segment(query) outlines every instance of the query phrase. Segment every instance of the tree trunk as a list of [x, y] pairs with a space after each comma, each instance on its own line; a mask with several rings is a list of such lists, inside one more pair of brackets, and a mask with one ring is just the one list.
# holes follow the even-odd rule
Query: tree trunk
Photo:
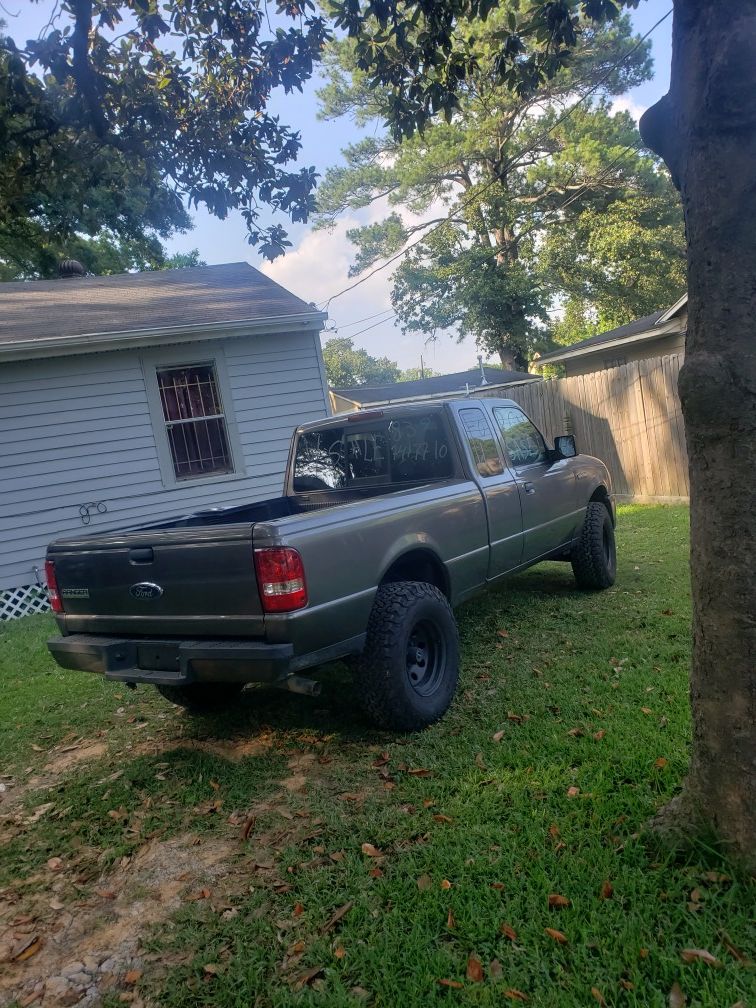
[[752, 865], [756, 859], [756, 603], [756, 138], [756, 0], [675, 0], [671, 92], [643, 116], [640, 129], [646, 142], [664, 158], [682, 195], [688, 241], [689, 319], [685, 360], [679, 382], [690, 464], [693, 649], [691, 680], [693, 735], [690, 770], [681, 794], [658, 814], [654, 825], [674, 837], [712, 828], [733, 853]]
[[506, 370], [515, 371], [520, 370], [516, 360], [515, 352], [502, 342], [499, 346], [497, 351], [499, 356], [502, 368]]

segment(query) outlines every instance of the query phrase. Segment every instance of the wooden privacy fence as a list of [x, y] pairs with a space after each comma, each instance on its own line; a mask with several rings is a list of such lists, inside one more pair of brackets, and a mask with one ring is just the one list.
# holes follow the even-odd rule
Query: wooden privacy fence
[[585, 375], [494, 389], [487, 395], [508, 397], [519, 403], [552, 443], [555, 435], [574, 433], [579, 451], [597, 456], [605, 462], [611, 474], [615, 493], [621, 497], [643, 500], [686, 500], [689, 494], [688, 469], [683, 422], [677, 390], [677, 379], [683, 358], [680, 354], [643, 360]]

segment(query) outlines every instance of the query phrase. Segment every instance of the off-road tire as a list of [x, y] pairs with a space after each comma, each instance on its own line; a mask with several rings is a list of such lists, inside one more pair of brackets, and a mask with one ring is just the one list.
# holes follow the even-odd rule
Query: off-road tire
[[192, 683], [181, 686], [163, 685], [156, 686], [159, 693], [170, 702], [185, 709], [190, 713], [200, 715], [217, 713], [232, 707], [244, 687], [244, 683]]
[[[358, 664], [356, 679], [361, 705], [371, 720], [381, 728], [400, 731], [418, 731], [440, 719], [450, 705], [457, 687], [459, 668], [459, 647], [456, 621], [447, 599], [436, 587], [428, 583], [403, 581], [379, 587], [370, 616], [364, 649]], [[425, 648], [426, 660], [420, 657]]]
[[571, 562], [574, 575], [579, 588], [589, 590], [602, 590], [614, 585], [616, 574], [616, 552], [614, 532], [609, 511], [603, 503], [594, 501], [588, 504], [585, 519], [579, 538], [572, 551]]

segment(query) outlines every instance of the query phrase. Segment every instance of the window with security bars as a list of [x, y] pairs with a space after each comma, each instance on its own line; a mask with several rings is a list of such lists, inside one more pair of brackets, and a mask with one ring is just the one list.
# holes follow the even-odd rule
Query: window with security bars
[[211, 363], [158, 370], [157, 377], [161, 403], [176, 480], [233, 472], [233, 463], [215, 368]]

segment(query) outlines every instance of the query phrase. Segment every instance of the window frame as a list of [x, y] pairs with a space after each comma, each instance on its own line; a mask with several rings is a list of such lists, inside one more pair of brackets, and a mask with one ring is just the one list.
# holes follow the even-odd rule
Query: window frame
[[[458, 408], [458, 415], [461, 439], [473, 472], [479, 479], [490, 480], [504, 475], [509, 467], [506, 453], [502, 451], [502, 446], [496, 430], [496, 425], [485, 408], [479, 404], [467, 403]], [[470, 440], [470, 436], [462, 414], [465, 410], [470, 411], [476, 410], [480, 412], [488, 427], [492, 443], [497, 453], [502, 469], [497, 473], [482, 474], [478, 468], [478, 463], [474, 456]]]
[[[143, 353], [140, 359], [147, 395], [148, 406], [162, 483], [165, 489], [188, 488], [238, 480], [246, 476], [243, 450], [234, 415], [233, 400], [223, 347], [196, 343], [189, 345], [162, 349]], [[210, 365], [214, 370], [217, 389], [224, 421], [232, 471], [191, 476], [177, 477], [162, 404], [158, 379], [158, 371]]]

